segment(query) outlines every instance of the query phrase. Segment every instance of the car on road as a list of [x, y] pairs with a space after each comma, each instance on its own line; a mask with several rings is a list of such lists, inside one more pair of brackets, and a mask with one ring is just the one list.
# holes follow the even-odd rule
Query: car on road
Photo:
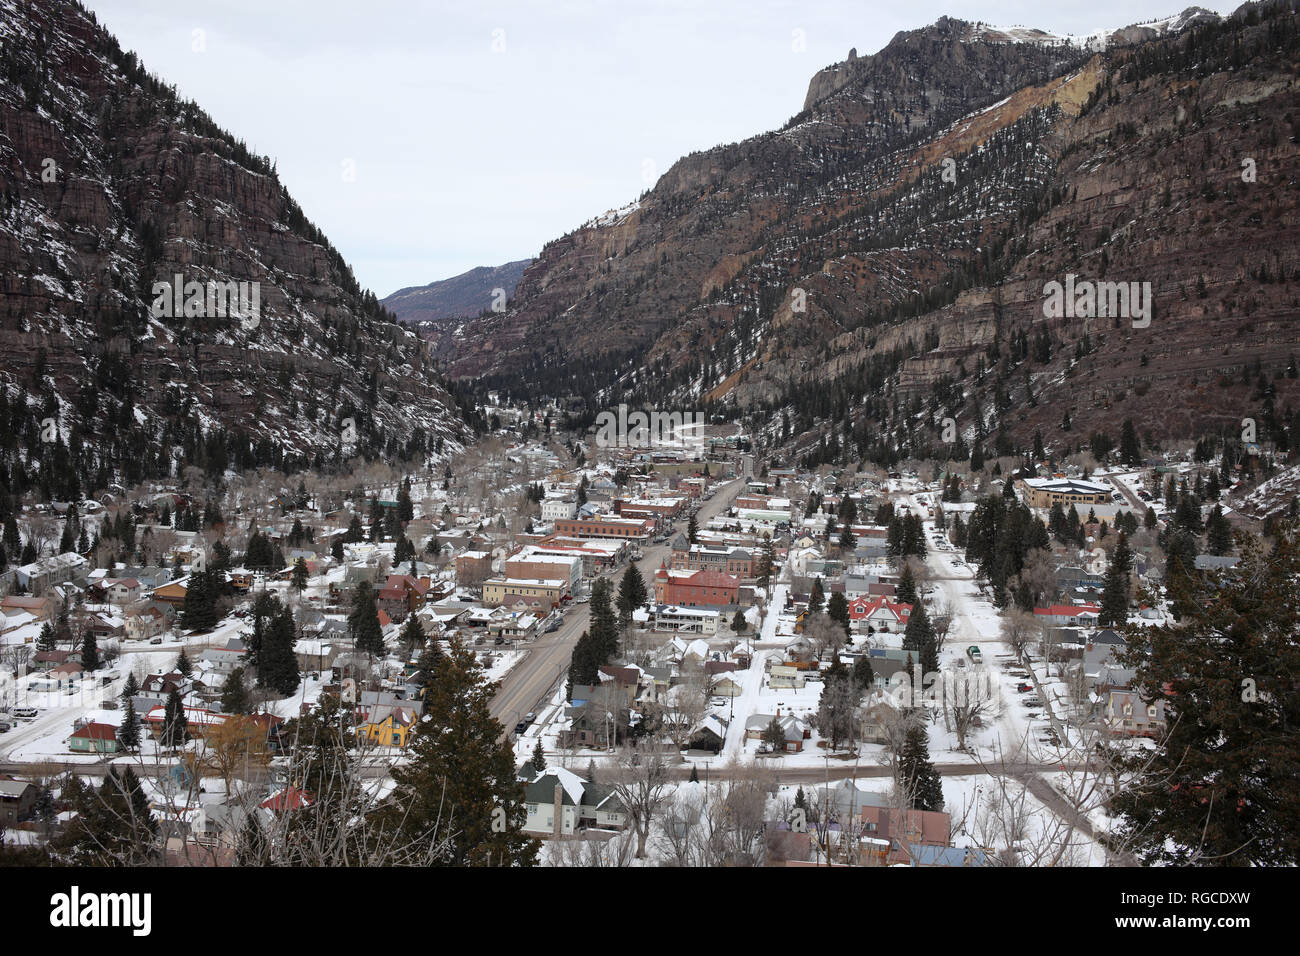
[[12, 716], [19, 719], [30, 720], [38, 717], [38, 710], [33, 707], [18, 707], [11, 711]]
[[981, 650], [977, 645], [971, 645], [966, 649], [967, 656], [975, 663], [980, 663], [982, 659]]
[[545, 629], [544, 633], [549, 633], [557, 631], [560, 626], [560, 622], [556, 621], [548, 625]]

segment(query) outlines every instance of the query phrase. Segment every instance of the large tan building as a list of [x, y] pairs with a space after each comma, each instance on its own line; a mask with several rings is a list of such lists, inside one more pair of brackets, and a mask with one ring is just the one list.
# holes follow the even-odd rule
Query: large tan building
[[1089, 506], [1111, 504], [1111, 487], [1098, 483], [1079, 479], [1061, 478], [1031, 478], [1018, 481], [1023, 498], [1030, 507], [1049, 509], [1057, 503], [1063, 507], [1085, 505]]
[[484, 581], [482, 603], [488, 607], [513, 604], [515, 599], [524, 599], [530, 603], [532, 599], [539, 599], [553, 608], [569, 591], [566, 580], [501, 578]]

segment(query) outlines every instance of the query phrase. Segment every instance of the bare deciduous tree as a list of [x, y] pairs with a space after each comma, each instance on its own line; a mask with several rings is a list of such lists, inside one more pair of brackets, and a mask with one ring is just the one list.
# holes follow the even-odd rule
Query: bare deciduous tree
[[1010, 609], [1002, 616], [1000, 627], [1002, 640], [1012, 649], [1018, 661], [1023, 659], [1025, 649], [1035, 637], [1040, 635], [1042, 631], [1033, 614], [1020, 609]]
[[609, 784], [627, 812], [637, 837], [636, 858], [643, 859], [653, 819], [670, 789], [668, 768], [663, 756], [656, 752], [644, 753], [626, 745], [617, 755], [615, 766], [608, 771], [609, 779], [601, 772], [601, 782]]

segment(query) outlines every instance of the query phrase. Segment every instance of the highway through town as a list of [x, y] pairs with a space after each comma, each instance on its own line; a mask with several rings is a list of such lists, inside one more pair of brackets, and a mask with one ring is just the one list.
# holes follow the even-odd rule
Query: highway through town
[[[503, 735], [509, 735], [525, 714], [539, 710], [567, 671], [574, 645], [589, 624], [590, 604], [573, 603], [565, 613], [560, 628], [555, 632], [543, 635], [527, 646], [526, 656], [503, 679], [491, 705], [491, 713], [504, 727]], [[642, 548], [642, 557], [638, 564], [651, 596], [654, 588], [654, 572], [669, 555], [672, 538], [678, 530], [684, 530], [686, 522], [678, 522], [667, 541]], [[701, 503], [696, 520], [701, 526], [728, 507], [743, 486], [743, 479], [737, 478], [728, 483], [719, 485], [712, 499]], [[612, 578], [615, 589], [624, 570], [620, 568], [607, 575]]]

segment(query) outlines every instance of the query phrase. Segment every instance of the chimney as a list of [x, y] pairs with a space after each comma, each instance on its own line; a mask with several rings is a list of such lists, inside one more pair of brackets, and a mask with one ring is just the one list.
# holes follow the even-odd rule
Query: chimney
[[554, 820], [553, 827], [553, 836], [558, 837], [562, 832], [563, 788], [558, 778], [553, 791]]

